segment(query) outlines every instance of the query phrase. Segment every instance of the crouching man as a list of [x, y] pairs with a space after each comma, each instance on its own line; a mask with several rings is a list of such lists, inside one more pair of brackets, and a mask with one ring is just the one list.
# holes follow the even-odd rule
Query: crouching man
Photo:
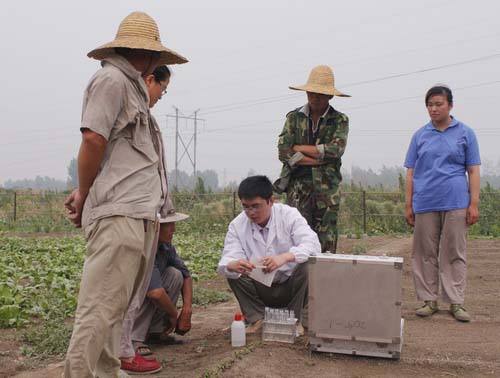
[[[183, 335], [191, 329], [192, 301], [193, 288], [191, 274], [183, 261], [178, 255], [172, 241], [175, 230], [175, 222], [187, 219], [188, 215], [178, 213], [172, 208], [165, 217], [160, 218], [160, 225], [158, 249], [156, 254], [152, 276], [145, 300], [134, 323], [132, 334], [132, 340], [137, 353], [148, 359], [153, 357], [145, 357], [153, 354], [150, 349], [144, 341], [154, 339], [160, 341], [173, 332]], [[125, 366], [122, 360], [122, 369], [130, 373], [139, 373], [134, 366]], [[183, 301], [182, 310], [178, 312], [176, 304], [181, 293]]]
[[[307, 328], [307, 299], [308, 287], [307, 264], [308, 256], [321, 253], [321, 247], [317, 236], [297, 209], [283, 204], [273, 202], [272, 194], [273, 190], [272, 184], [266, 176], [251, 176], [242, 181], [237, 192], [244, 211], [230, 223], [226, 237], [221, 259], [218, 265], [218, 272], [226, 277], [231, 288], [249, 325], [246, 329], [248, 333], [256, 332], [261, 328], [265, 307], [286, 308], [295, 312], [296, 317], [300, 319], [303, 326]], [[262, 269], [259, 280], [250, 277], [255, 269]], [[269, 287], [264, 283], [266, 275], [274, 275]]]

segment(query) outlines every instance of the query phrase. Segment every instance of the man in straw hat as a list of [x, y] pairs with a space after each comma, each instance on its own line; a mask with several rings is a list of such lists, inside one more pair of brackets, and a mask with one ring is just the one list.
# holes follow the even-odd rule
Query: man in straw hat
[[[147, 291], [146, 298], [139, 311], [134, 323], [132, 335], [133, 344], [137, 354], [143, 358], [150, 361], [155, 359], [151, 350], [145, 343], [148, 340], [152, 342], [166, 340], [166, 336], [173, 332], [183, 335], [189, 331], [191, 327], [192, 304], [193, 288], [191, 274], [183, 261], [178, 255], [172, 241], [176, 228], [176, 222], [187, 219], [188, 215], [176, 212], [172, 206], [166, 216], [160, 219], [160, 225], [159, 240], [152, 274]], [[141, 366], [134, 361], [129, 362], [122, 360], [121, 370], [131, 373], [141, 373]], [[177, 311], [176, 303], [180, 294], [182, 295], [182, 308], [180, 312]]]
[[144, 79], [160, 64], [179, 64], [187, 62], [185, 58], [162, 45], [155, 21], [145, 13], [133, 12], [121, 22], [115, 40], [91, 51], [87, 56], [102, 61], [102, 67], [91, 79], [84, 94], [81, 128], [82, 138], [78, 159], [79, 186], [65, 202], [69, 217], [77, 227], [83, 227], [87, 243], [87, 255], [83, 270], [73, 331], [65, 362], [65, 377], [115, 377], [119, 375], [120, 361], [117, 356], [122, 323], [128, 304], [141, 284], [157, 234], [157, 213], [165, 213], [164, 203], [167, 197], [166, 179], [160, 168], [162, 156], [156, 134], [149, 124], [149, 95]]
[[348, 133], [348, 116], [334, 109], [328, 102], [335, 96], [350, 97], [335, 88], [333, 71], [329, 66], [321, 65], [312, 69], [306, 84], [298, 86], [290, 86], [289, 89], [306, 91], [308, 100], [307, 104], [288, 113], [283, 130], [279, 136], [278, 148], [279, 158], [283, 163], [283, 167], [280, 177], [275, 184], [275, 191], [280, 192], [287, 191], [287, 204], [296, 207], [307, 220], [309, 224], [318, 235], [321, 243], [322, 252], [336, 252], [338, 232], [337, 227], [337, 216], [339, 208], [340, 198], [339, 188], [342, 178], [340, 171], [341, 165], [341, 157], [345, 150]]

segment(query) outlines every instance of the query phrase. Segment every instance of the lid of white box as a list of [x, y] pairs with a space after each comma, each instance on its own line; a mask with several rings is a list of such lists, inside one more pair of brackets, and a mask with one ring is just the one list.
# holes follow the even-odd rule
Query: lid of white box
[[381, 256], [359, 255], [337, 254], [324, 253], [320, 255], [311, 256], [310, 259], [316, 259], [320, 261], [325, 260], [323, 261], [346, 262], [350, 262], [355, 261], [359, 263], [387, 264], [403, 263], [403, 257]]

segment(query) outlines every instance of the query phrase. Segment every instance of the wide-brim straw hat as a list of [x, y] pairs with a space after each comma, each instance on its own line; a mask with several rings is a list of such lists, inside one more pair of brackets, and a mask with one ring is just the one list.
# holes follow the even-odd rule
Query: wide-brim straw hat
[[288, 87], [293, 90], [298, 90], [322, 94], [327, 95], [343, 97], [352, 97], [344, 93], [335, 88], [335, 81], [333, 71], [329, 66], [325, 65], [321, 65], [313, 68], [311, 71], [306, 84], [303, 85], [291, 86]]
[[158, 65], [163, 65], [180, 64], [188, 62], [186, 58], [174, 51], [164, 46], [161, 41], [157, 25], [153, 18], [143, 12], [133, 12], [123, 19], [119, 26], [118, 31], [114, 40], [93, 50], [88, 53], [88, 57], [100, 60], [104, 59], [114, 52], [114, 48], [122, 48], [139, 49], [158, 52], [160, 53], [160, 60]]

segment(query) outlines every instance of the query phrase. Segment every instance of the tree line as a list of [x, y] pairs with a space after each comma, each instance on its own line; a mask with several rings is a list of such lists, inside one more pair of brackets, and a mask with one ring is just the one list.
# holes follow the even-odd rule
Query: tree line
[[[395, 191], [401, 188], [401, 179], [406, 173], [404, 168], [400, 166], [394, 166], [390, 167], [384, 166], [378, 170], [353, 166], [350, 170], [346, 169], [342, 170], [344, 186], [354, 186], [382, 191]], [[198, 193], [208, 193], [226, 191], [234, 191], [239, 184], [234, 180], [222, 186], [216, 171], [211, 169], [196, 172], [196, 175], [181, 170], [168, 172], [168, 181], [172, 191], [194, 191]], [[28, 189], [48, 191], [68, 191], [78, 186], [77, 160], [72, 158], [67, 168], [67, 180], [62, 180], [44, 176], [37, 176], [33, 179], [6, 180], [3, 186], [4, 189]], [[482, 168], [481, 187], [489, 186], [494, 189], [500, 189], [500, 160], [496, 165], [487, 161]], [[258, 174], [257, 170], [251, 169], [246, 176]]]

